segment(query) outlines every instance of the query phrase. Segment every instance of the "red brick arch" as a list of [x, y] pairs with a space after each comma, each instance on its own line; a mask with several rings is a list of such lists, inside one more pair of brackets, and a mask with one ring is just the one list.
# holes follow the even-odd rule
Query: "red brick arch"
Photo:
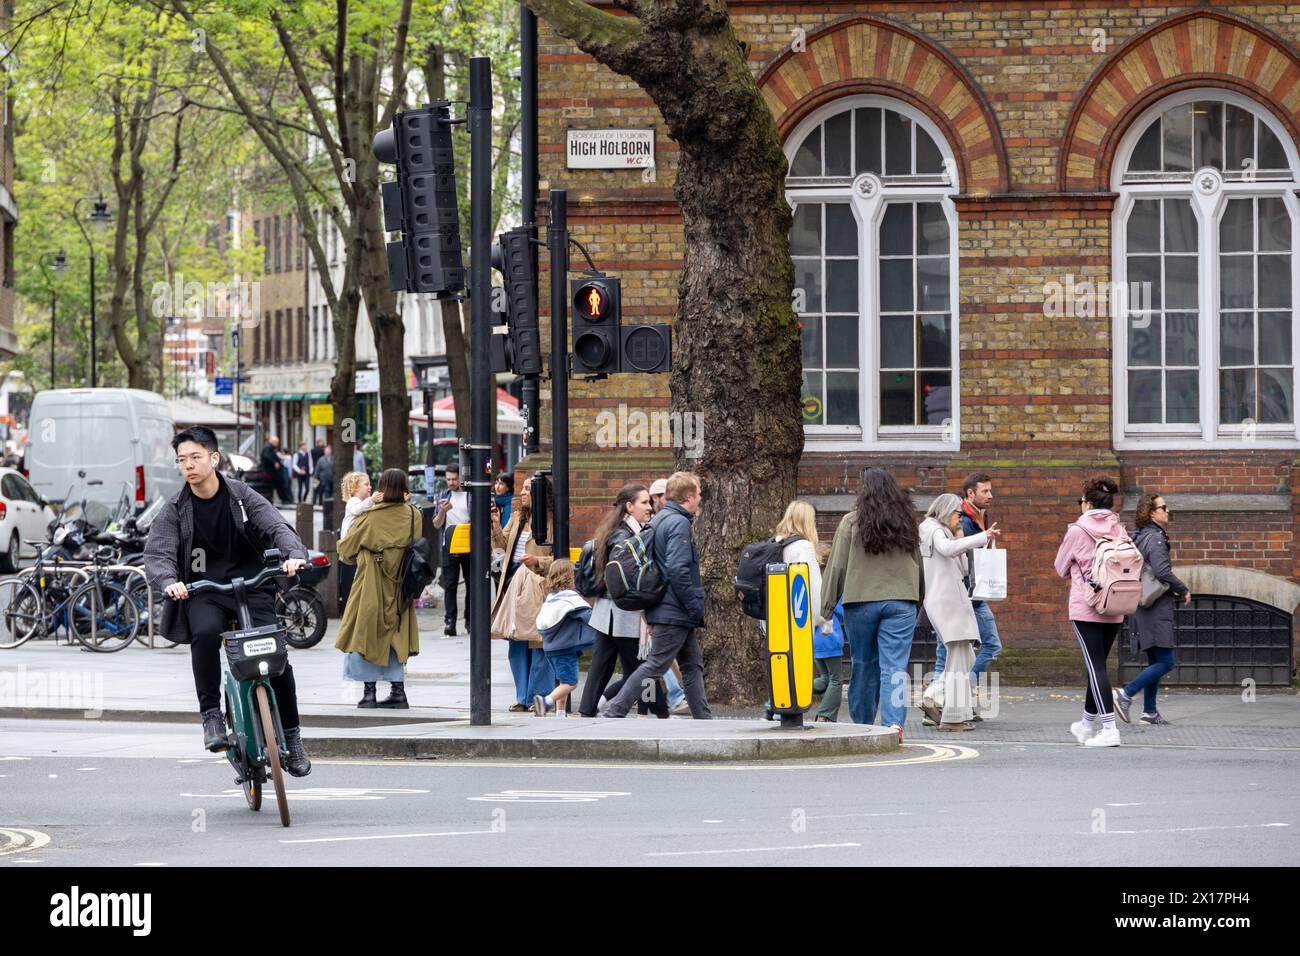
[[1095, 72], [1076, 99], [1064, 134], [1058, 164], [1058, 188], [1062, 191], [1109, 191], [1112, 168], [1119, 142], [1132, 123], [1152, 105], [1170, 94], [1193, 88], [1218, 88], [1236, 91], [1260, 103], [1278, 117], [1294, 140], [1300, 140], [1300, 59], [1286, 42], [1255, 23], [1227, 12], [1201, 8], [1172, 16], [1124, 41]]
[[879, 93], [907, 102], [927, 115], [941, 129], [957, 162], [963, 192], [971, 196], [1008, 191], [1009, 181], [1005, 148], [996, 117], [976, 82], [949, 53], [929, 39], [894, 22], [871, 16], [853, 15], [831, 23], [807, 37], [802, 50], [788, 49], [767, 64], [758, 77], [759, 86], [776, 119], [783, 140], [812, 111], [832, 100], [857, 93]]

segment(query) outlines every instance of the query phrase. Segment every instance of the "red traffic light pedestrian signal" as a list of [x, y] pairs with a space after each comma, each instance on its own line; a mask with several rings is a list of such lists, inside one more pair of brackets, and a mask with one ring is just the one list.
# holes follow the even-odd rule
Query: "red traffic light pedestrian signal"
[[572, 280], [571, 285], [573, 312], [573, 370], [575, 374], [608, 374], [620, 371], [619, 361], [621, 296], [619, 278], [610, 276], [594, 276]]

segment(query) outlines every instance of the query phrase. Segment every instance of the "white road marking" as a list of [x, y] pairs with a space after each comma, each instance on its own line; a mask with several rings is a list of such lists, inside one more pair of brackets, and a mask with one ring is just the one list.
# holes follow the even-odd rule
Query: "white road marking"
[[80, 772], [83, 771], [97, 771], [101, 769], [97, 767], [82, 767], [75, 769]]
[[1122, 807], [1141, 806], [1146, 804], [1139, 802], [1133, 803], [1107, 803], [1106, 806], [1109, 807]]
[[48, 779], [56, 779], [58, 778], [58, 774], [49, 774], [47, 775]]
[[811, 844], [795, 846], [786, 846], [706, 850], [655, 852], [643, 854], [648, 857], [669, 857], [703, 855], [715, 855], [737, 853], [770, 852], [783, 852], [795, 850], [802, 850], [832, 848], [861, 847], [860, 843], [828, 843], [826, 844]]
[[42, 848], [49, 844], [51, 838], [46, 834], [38, 830], [11, 828], [0, 828], [0, 856], [12, 855]]
[[499, 793], [489, 793], [475, 797], [466, 797], [469, 801], [501, 802], [568, 803], [577, 802], [595, 802], [607, 797], [631, 795], [627, 792], [540, 790], [507, 790]]
[[[317, 801], [328, 800], [381, 800], [390, 795], [426, 794], [431, 791], [424, 789], [386, 788], [339, 788], [319, 787], [315, 788], [288, 789], [287, 793], [295, 800]], [[228, 789], [218, 793], [179, 793], [181, 797], [208, 798], [212, 799], [240, 797], [244, 795], [242, 789]]]
[[290, 840], [279, 840], [285, 844], [303, 844], [398, 839], [408, 839], [468, 835], [489, 834], [500, 831], [484, 830], [476, 831], [449, 831], [420, 833], [341, 837], [317, 838]]
[[[1111, 830], [1101, 831], [1107, 834], [1131, 835], [1215, 831], [1234, 830], [1256, 828], [1267, 828], [1290, 827], [1289, 823], [1276, 823], [1212, 826], [1171, 828], [1167, 829], [1133, 830]], [[1077, 831], [1081, 834], [1085, 831]]]
[[917, 814], [912, 812], [900, 811], [895, 811], [891, 812], [849, 813], [844, 814], [820, 815], [809, 816], [805, 819], [828, 819], [847, 818], [870, 817], [881, 817], [912, 816]]
[[139, 867], [160, 867], [168, 865], [166, 862], [142, 862], [133, 865]]
[[23, 761], [32, 759], [28, 756], [0, 756], [0, 761]]
[[713, 819], [706, 819], [701, 822], [708, 824], [720, 824], [724, 822], [723, 820]]

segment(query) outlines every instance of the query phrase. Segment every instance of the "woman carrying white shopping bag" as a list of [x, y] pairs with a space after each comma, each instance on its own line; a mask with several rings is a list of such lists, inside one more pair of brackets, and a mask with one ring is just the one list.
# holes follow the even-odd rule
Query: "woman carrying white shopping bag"
[[[961, 499], [953, 494], [941, 494], [933, 501], [920, 528], [920, 546], [925, 576], [924, 608], [931, 625], [947, 649], [946, 669], [925, 692], [923, 709], [938, 722], [940, 731], [952, 732], [973, 730], [970, 674], [979, 640], [978, 624], [963, 579], [968, 573], [968, 552], [984, 547], [1001, 536], [995, 522], [984, 531], [968, 537], [959, 537]], [[942, 714], [935, 705], [936, 700], [942, 700]]]

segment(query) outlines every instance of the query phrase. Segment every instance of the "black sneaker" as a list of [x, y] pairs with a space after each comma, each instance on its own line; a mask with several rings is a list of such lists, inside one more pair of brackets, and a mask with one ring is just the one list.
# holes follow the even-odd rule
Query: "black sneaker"
[[284, 730], [285, 739], [288, 755], [284, 762], [284, 769], [294, 777], [303, 777], [309, 774], [311, 770], [311, 763], [308, 757], [302, 740], [300, 726]]
[[1172, 725], [1157, 712], [1153, 714], [1143, 713], [1140, 717], [1141, 722], [1151, 725], [1166, 726]]
[[210, 752], [220, 752], [228, 749], [228, 742], [225, 729], [220, 710], [212, 709], [201, 713], [204, 736], [204, 747]]
[[453, 637], [457, 636], [457, 632], [455, 627], [453, 623], [452, 625], [445, 626], [444, 637]]

